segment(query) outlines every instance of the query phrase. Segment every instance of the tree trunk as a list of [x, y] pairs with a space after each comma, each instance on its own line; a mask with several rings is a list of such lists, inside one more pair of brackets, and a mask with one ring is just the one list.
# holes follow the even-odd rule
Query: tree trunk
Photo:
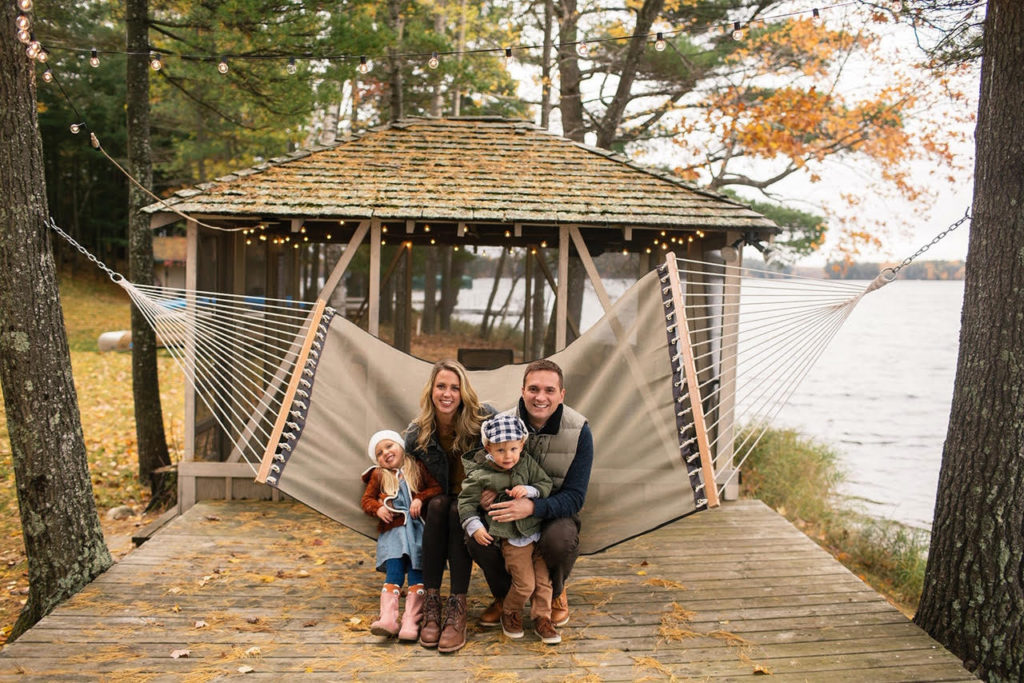
[[966, 667], [983, 679], [994, 681], [1024, 681], [1024, 629], [1020, 628], [1024, 605], [1024, 447], [1024, 362], [1021, 355], [1024, 332], [1024, 154], [1019, 135], [1024, 126], [1024, 6], [1019, 0], [990, 0], [987, 7], [976, 141], [975, 181], [957, 374], [948, 432], [942, 459], [925, 584], [915, 621], [965, 662]]
[[[153, 498], [163, 493], [153, 475], [154, 470], [171, 464], [165, 437], [156, 360], [156, 334], [134, 304], [131, 310], [133, 392], [140, 480], [143, 484], [150, 485]], [[128, 0], [126, 7], [126, 44], [128, 49], [126, 79], [126, 106], [129, 173], [147, 188], [152, 187], [152, 171], [149, 116], [148, 35], [148, 0]], [[152, 238], [148, 215], [142, 213], [141, 208], [150, 203], [150, 197], [135, 185], [129, 182], [129, 281], [139, 285], [152, 285], [154, 280]]]
[[[543, 355], [547, 327], [545, 323], [545, 292], [547, 288], [547, 282], [541, 268], [535, 264], [533, 276], [534, 278], [532, 308], [533, 329], [530, 348], [530, 359], [540, 359]], [[534, 260], [544, 258], [541, 252], [533, 255]]]
[[507, 251], [502, 249], [497, 265], [491, 288], [485, 310], [483, 314], [478, 337], [485, 339], [489, 337], [489, 326], [492, 314], [492, 310], [494, 299], [502, 277], [505, 263], [507, 256]]
[[577, 39], [578, 14], [576, 0], [563, 0], [558, 4], [559, 42], [557, 54], [560, 81], [559, 104], [562, 121], [563, 136], [574, 141], [583, 142], [585, 130], [581, 92], [581, 75], [574, 43]]
[[10, 642], [113, 564], [104, 540], [94, 501], [50, 243], [45, 223], [48, 214], [32, 64], [15, 38], [14, 24], [17, 13], [14, 3], [4, 3], [0, 15], [0, 103], [0, 225], [0, 385], [3, 391], [24, 543], [28, 559], [29, 591], [27, 601], [9, 636]]
[[541, 112], [540, 127], [547, 130], [550, 124], [550, 113], [552, 108], [551, 99], [551, 84], [552, 72], [551, 55], [553, 48], [553, 37], [552, 33], [554, 13], [553, 0], [545, 0], [544, 9], [544, 35], [542, 53], [542, 71]]
[[389, 16], [391, 27], [396, 37], [396, 44], [389, 47], [389, 73], [391, 121], [397, 121], [403, 117], [403, 82], [400, 58], [397, 56], [401, 53], [404, 30], [404, 21], [401, 15], [401, 0], [389, 0]]

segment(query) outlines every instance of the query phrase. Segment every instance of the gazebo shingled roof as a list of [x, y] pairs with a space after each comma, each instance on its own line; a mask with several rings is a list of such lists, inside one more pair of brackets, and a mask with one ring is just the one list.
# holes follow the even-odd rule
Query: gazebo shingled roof
[[772, 232], [778, 229], [771, 221], [737, 202], [688, 184], [671, 175], [642, 167], [617, 154], [553, 135], [525, 121], [496, 118], [433, 119], [417, 118], [395, 122], [334, 145], [296, 152], [183, 191], [144, 209], [153, 214], [166, 214], [171, 209], [192, 215], [254, 221], [370, 219], [385, 221], [432, 221], [474, 224], [574, 224], [587, 227], [722, 231], [728, 230]]

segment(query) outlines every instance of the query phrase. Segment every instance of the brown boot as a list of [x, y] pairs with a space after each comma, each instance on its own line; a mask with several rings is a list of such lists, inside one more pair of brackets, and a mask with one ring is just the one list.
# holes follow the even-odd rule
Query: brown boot
[[481, 615], [479, 619], [479, 625], [483, 627], [495, 627], [500, 625], [503, 601], [501, 598], [496, 598], [486, 609]]
[[563, 588], [562, 594], [553, 599], [551, 606], [551, 620], [555, 626], [565, 626], [569, 621], [569, 608], [565, 589]]
[[437, 647], [441, 632], [441, 617], [442, 605], [438, 589], [427, 588], [423, 608], [423, 619], [419, 636], [419, 644], [426, 648]]
[[439, 652], [446, 653], [454, 652], [462, 648], [466, 643], [466, 629], [467, 611], [466, 594], [451, 595], [447, 601], [444, 625], [437, 646]]

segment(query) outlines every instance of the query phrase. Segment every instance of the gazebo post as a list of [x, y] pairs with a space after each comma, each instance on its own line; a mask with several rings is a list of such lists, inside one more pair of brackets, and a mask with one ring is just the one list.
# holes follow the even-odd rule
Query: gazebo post
[[370, 239], [370, 254], [368, 296], [368, 332], [375, 336], [379, 336], [381, 256], [381, 224], [379, 219], [373, 218], [371, 222]]
[[556, 308], [556, 327], [555, 350], [560, 351], [566, 347], [567, 334], [568, 282], [569, 236], [569, 225], [559, 225], [559, 233], [558, 270]]

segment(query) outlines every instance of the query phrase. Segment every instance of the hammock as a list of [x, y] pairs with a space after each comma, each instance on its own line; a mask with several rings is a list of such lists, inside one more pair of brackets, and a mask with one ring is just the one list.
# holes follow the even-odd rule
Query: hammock
[[[713, 505], [764, 432], [863, 294], [889, 281], [881, 275], [867, 288], [849, 282], [783, 277], [776, 273], [669, 257], [625, 292], [600, 321], [552, 358], [565, 370], [566, 402], [588, 417], [595, 441], [595, 460], [583, 516], [582, 553], [592, 553]], [[233, 447], [229, 460], [246, 460], [259, 480], [371, 538], [377, 526], [359, 507], [367, 437], [383, 427], [401, 430], [418, 411], [419, 396], [432, 366], [377, 339], [318, 301], [304, 302], [134, 285], [119, 277], [114, 277], [141, 310]], [[518, 401], [523, 365], [513, 365], [469, 374], [480, 399], [503, 411]]]

